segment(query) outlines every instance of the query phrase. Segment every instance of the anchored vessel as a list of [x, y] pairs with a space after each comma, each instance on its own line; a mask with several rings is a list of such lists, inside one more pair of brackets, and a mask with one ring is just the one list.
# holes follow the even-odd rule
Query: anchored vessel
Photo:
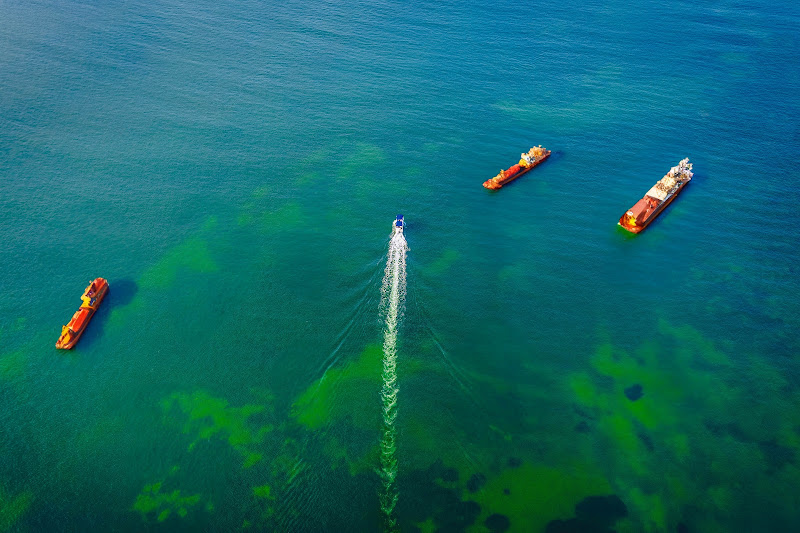
[[526, 173], [545, 160], [551, 155], [551, 151], [546, 149], [539, 145], [530, 149], [527, 153], [522, 153], [519, 163], [512, 166], [506, 170], [501, 170], [497, 175], [483, 183], [483, 186], [488, 189], [498, 189]]
[[404, 227], [404, 218], [402, 214], [398, 214], [394, 222], [393, 223], [393, 235], [399, 233], [403, 233]]
[[106, 279], [102, 278], [96, 278], [86, 288], [81, 298], [82, 303], [79, 309], [73, 316], [68, 325], [62, 326], [62, 330], [61, 335], [56, 343], [56, 348], [63, 349], [72, 349], [77, 342], [108, 291], [108, 283]]
[[687, 157], [674, 167], [646, 193], [644, 197], [640, 200], [621, 217], [618, 224], [628, 231], [634, 233], [638, 233], [645, 229], [681, 191], [692, 178], [692, 165]]

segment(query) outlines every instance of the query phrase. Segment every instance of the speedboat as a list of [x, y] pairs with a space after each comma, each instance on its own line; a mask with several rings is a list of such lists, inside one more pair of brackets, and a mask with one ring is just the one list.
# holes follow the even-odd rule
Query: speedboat
[[404, 227], [405, 226], [404, 222], [404, 218], [402, 214], [398, 214], [394, 222], [393, 223], [393, 234], [402, 233], [403, 233]]

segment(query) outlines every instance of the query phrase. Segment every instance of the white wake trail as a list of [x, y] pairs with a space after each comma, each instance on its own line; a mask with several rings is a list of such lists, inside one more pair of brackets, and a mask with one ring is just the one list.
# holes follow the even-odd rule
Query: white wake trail
[[398, 392], [396, 368], [398, 324], [402, 317], [405, 299], [405, 260], [408, 247], [403, 234], [398, 232], [391, 239], [385, 272], [382, 285], [381, 310], [385, 317], [383, 352], [383, 367], [382, 371], [383, 383], [381, 392], [383, 413], [383, 424], [380, 448], [381, 454], [381, 469], [380, 473], [382, 482], [380, 497], [381, 508], [384, 514], [386, 531], [397, 531], [397, 521], [393, 513], [399, 497], [395, 481], [397, 473], [396, 440], [395, 420], [397, 415], [397, 396]]

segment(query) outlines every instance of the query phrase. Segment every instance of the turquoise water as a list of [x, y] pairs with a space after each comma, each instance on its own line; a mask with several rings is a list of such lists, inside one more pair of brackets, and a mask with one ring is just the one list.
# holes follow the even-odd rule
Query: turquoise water
[[[794, 3], [578, 3], [469, 5], [464, 3], [200, 2], [134, 0], [117, 6], [102, 2], [0, 2], [0, 403], [0, 531], [101, 531], [184, 530], [371, 531], [396, 527], [402, 531], [790, 531], [800, 529], [796, 488], [800, 482], [800, 283], [798, 277], [800, 58], [800, 11]], [[394, 447], [396, 504], [387, 518], [385, 497], [385, 318], [380, 298], [392, 221], [399, 211], [407, 216], [406, 304], [397, 324]], [[695, 180], [645, 233], [632, 237], [615, 226], [619, 216], [684, 156], [695, 164]], [[61, 353], [52, 347], [89, 278], [107, 277], [112, 290], [75, 350]], [[499, 192], [489, 193], [480, 184], [536, 143], [554, 150], [552, 159]]]

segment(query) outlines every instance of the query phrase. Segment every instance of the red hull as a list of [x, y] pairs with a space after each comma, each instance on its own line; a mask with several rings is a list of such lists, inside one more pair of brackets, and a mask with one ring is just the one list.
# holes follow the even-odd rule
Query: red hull
[[643, 221], [641, 225], [631, 225], [626, 223], [625, 220], [628, 211], [622, 215], [618, 222], [618, 224], [626, 230], [632, 233], [637, 234], [644, 230], [651, 222], [657, 218], [660, 214], [680, 193], [689, 182], [689, 181], [681, 183], [676, 191], [668, 199], [663, 202]]
[[492, 190], [496, 190], [513, 181], [531, 170], [546, 160], [551, 155], [551, 151], [546, 151], [542, 157], [542, 158], [535, 161], [528, 167], [505, 179], [501, 182], [495, 182], [491, 179], [484, 182], [483, 186], [488, 189]]

